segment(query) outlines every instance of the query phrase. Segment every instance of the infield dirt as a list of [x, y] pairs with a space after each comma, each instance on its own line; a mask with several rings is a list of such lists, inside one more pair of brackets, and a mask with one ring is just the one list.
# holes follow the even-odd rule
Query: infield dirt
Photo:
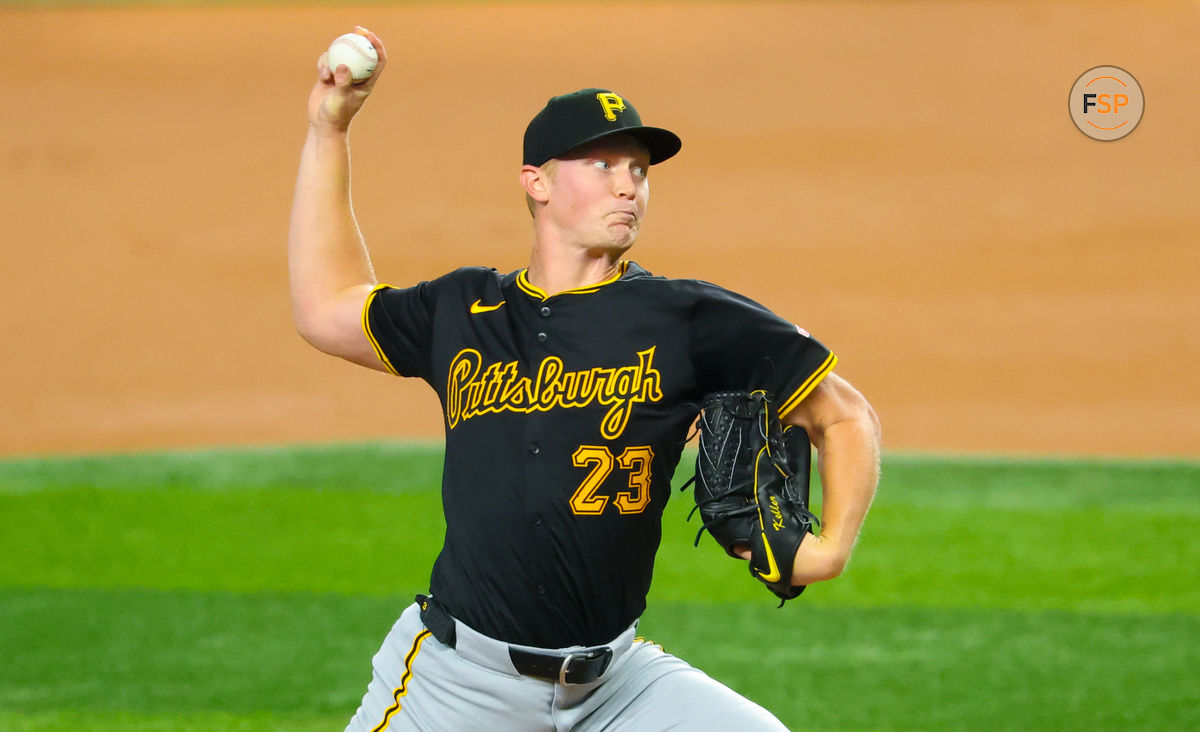
[[[425, 385], [369, 372], [320, 355], [301, 342], [291, 326], [284, 252], [289, 205], [316, 56], [332, 38], [359, 23], [374, 28], [387, 42], [392, 62], [352, 132], [356, 208], [382, 281], [406, 285], [470, 263], [511, 271], [527, 264], [528, 220], [516, 181], [523, 126], [551, 94], [587, 86], [611, 86], [636, 104], [648, 122], [675, 129], [685, 141], [681, 156], [654, 170], [648, 223], [631, 257], [657, 274], [708, 279], [749, 295], [808, 329], [840, 355], [841, 373], [862, 389], [881, 414], [887, 449], [1165, 455], [1200, 455], [1200, 182], [1200, 81], [1193, 62], [1200, 10], [1196, 3], [773, 3], [535, 4], [283, 9], [0, 10], [2, 36], [28, 40], [0, 45], [5, 105], [0, 140], [0, 192], [5, 222], [0, 318], [4, 339], [0, 455], [441, 435], [437, 401]], [[1074, 128], [1067, 110], [1067, 93], [1081, 73], [1097, 65], [1119, 65], [1139, 79], [1147, 99], [1141, 126], [1118, 142], [1093, 142]]]

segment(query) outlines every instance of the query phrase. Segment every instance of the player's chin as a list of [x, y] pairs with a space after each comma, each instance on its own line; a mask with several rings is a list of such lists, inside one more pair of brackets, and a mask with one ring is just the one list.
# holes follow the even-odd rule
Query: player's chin
[[629, 249], [635, 241], [639, 232], [639, 227], [635, 224], [629, 224], [622, 223], [610, 225], [608, 231], [612, 244], [612, 248], [622, 251]]

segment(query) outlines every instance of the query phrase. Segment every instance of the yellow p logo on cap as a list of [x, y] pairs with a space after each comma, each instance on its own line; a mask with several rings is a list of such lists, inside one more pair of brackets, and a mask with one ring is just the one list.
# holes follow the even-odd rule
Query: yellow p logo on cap
[[596, 95], [607, 120], [615, 122], [617, 118], [616, 113], [625, 111], [626, 107], [625, 103], [622, 98], [615, 94], [607, 92], [603, 92]]

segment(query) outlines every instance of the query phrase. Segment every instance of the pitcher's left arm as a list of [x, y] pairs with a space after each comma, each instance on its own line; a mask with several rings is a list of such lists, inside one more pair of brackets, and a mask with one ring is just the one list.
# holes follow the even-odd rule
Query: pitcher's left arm
[[881, 426], [875, 411], [863, 396], [847, 381], [831, 372], [797, 405], [781, 417], [784, 423], [804, 427], [817, 451], [818, 467], [822, 485], [821, 534], [806, 538], [798, 548], [793, 566], [793, 585], [805, 585], [839, 576], [847, 564], [876, 490], [880, 473]]

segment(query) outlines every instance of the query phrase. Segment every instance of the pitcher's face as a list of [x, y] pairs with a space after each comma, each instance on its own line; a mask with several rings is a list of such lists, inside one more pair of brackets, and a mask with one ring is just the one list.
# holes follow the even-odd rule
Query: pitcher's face
[[645, 213], [649, 194], [649, 152], [637, 139], [626, 135], [615, 135], [580, 147], [559, 158], [549, 185], [549, 199], [544, 213], [567, 240], [591, 249], [628, 249], [635, 240]]

